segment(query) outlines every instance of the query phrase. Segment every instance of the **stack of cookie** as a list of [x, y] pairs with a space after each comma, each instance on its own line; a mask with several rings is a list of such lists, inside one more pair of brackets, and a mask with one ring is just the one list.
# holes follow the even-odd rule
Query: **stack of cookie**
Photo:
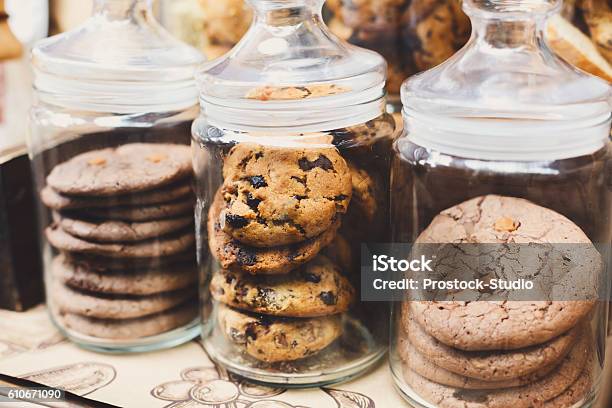
[[462, 12], [459, 0], [424, 1], [398, 0], [328, 0], [326, 4], [333, 16], [328, 25], [334, 34], [353, 44], [377, 51], [388, 61], [388, 73], [387, 88], [391, 94], [399, 94], [401, 84], [409, 76], [440, 64], [466, 43], [470, 33], [470, 23], [466, 15]]
[[268, 363], [298, 360], [320, 352], [342, 334], [341, 314], [347, 311], [355, 296], [354, 289], [335, 263], [320, 252], [336, 238], [341, 215], [345, 213], [351, 200], [353, 186], [349, 166], [334, 147], [292, 148], [242, 143], [233, 147], [226, 156], [223, 168], [223, 182], [209, 210], [208, 223], [209, 245], [221, 268], [213, 274], [210, 289], [213, 297], [219, 302], [218, 311], [219, 326], [230, 340], [244, 348], [247, 355]]
[[[599, 256], [593, 248], [592, 258], [581, 251], [581, 256], [573, 260], [571, 255], [564, 256], [561, 264], [547, 258], [552, 244], [563, 242], [559, 250], [572, 249], [566, 244], [591, 245], [588, 237], [569, 219], [551, 210], [522, 199], [493, 195], [488, 195], [469, 200], [441, 212], [417, 239], [418, 243], [433, 244], [451, 241], [456, 244], [486, 242], [489, 258], [488, 271], [496, 271], [491, 243], [497, 243], [506, 248], [512, 243], [513, 272], [521, 276], [522, 270], [535, 280], [542, 262], [552, 266], [560, 281], [539, 284], [550, 287], [568, 285], [571, 294], [566, 301], [559, 292], [552, 299], [514, 300], [477, 300], [492, 294], [474, 292], [475, 299], [435, 301], [416, 300], [403, 302], [399, 319], [397, 345], [405, 383], [424, 399], [441, 407], [469, 407], [478, 408], [505, 407], [569, 407], [586, 397], [595, 383], [597, 373], [594, 361], [594, 337], [590, 317], [596, 304], [597, 291], [594, 277], [598, 275]], [[520, 257], [518, 243], [538, 243], [548, 243], [548, 250], [535, 256]], [[469, 263], [470, 251], [464, 251], [465, 258], [453, 258], [454, 265]], [[504, 295], [512, 299], [514, 293]]]
[[41, 192], [42, 201], [52, 211], [53, 223], [45, 230], [47, 241], [57, 251], [49, 267], [48, 295], [50, 304], [58, 323], [75, 332], [93, 337], [109, 339], [134, 339], [162, 333], [187, 324], [197, 316], [195, 284], [197, 277], [193, 224], [193, 204], [191, 155], [189, 146], [170, 144], [138, 144], [134, 143], [80, 154], [54, 167], [47, 178], [47, 185]]

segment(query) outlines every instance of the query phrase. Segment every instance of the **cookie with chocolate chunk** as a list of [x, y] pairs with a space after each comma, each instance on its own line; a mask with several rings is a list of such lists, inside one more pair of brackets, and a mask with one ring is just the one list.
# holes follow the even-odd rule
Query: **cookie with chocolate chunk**
[[236, 271], [243, 271], [251, 274], [264, 275], [285, 274], [314, 258], [320, 251], [333, 241], [340, 226], [340, 219], [336, 220], [328, 229], [318, 236], [295, 244], [265, 248], [255, 247], [241, 243], [222, 230], [219, 220], [219, 216], [223, 203], [221, 195], [218, 193], [210, 208], [207, 225], [208, 233], [208, 241], [211, 252], [219, 262], [221, 268]]
[[135, 143], [120, 146], [116, 148], [110, 148], [95, 150], [80, 154], [59, 165], [55, 166], [47, 178], [47, 184], [57, 192], [69, 195], [82, 196], [111, 196], [146, 191], [162, 187], [189, 176], [192, 172], [191, 159], [191, 151], [189, 146], [170, 144]]
[[228, 339], [244, 349], [247, 354], [260, 361], [269, 362], [293, 361], [308, 357], [322, 351], [341, 335], [342, 331], [341, 319], [340, 315], [311, 318], [282, 318], [248, 314], [234, 310], [222, 304], [218, 304], [217, 313], [220, 328]]
[[292, 244], [314, 238], [330, 228], [342, 213], [346, 213], [352, 194], [351, 176], [347, 163], [334, 147], [301, 148], [265, 146], [249, 143], [241, 143], [232, 148], [225, 160], [223, 169], [224, 183], [221, 190], [224, 204], [219, 217], [221, 228], [235, 239], [245, 244], [257, 247], [268, 247]]
[[212, 277], [210, 288], [212, 295], [216, 300], [238, 309], [270, 315], [289, 317], [313, 317], [329, 315], [345, 312], [354, 299], [355, 290], [336, 265], [323, 255], [319, 255], [302, 267], [285, 275], [270, 276], [264, 278], [243, 273], [224, 270], [216, 272]]

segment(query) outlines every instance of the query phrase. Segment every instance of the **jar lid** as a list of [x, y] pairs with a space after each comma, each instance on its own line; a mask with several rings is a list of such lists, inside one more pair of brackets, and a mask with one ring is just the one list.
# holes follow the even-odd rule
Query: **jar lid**
[[203, 56], [195, 49], [174, 38], [154, 20], [151, 9], [151, 0], [96, 0], [92, 16], [76, 29], [38, 42], [32, 52], [32, 59], [35, 75], [35, 88], [41, 100], [57, 105], [86, 110], [121, 113], [169, 111], [185, 109], [197, 104], [197, 93], [193, 77], [196, 67], [203, 62]]
[[560, 0], [464, 0], [463, 9], [472, 20], [473, 33], [467, 45], [447, 61], [435, 68], [413, 77], [404, 83], [401, 91], [408, 137], [416, 144], [450, 154], [470, 158], [498, 160], [553, 160], [589, 154], [601, 148], [608, 140], [612, 99], [612, 87], [604, 81], [579, 71], [555, 56], [545, 43], [544, 34], [547, 17], [558, 12], [561, 4]]
[[386, 62], [377, 53], [350, 45], [335, 37], [324, 24], [321, 15], [323, 0], [248, 0], [254, 11], [254, 20], [249, 30], [240, 42], [227, 54], [202, 66], [197, 75], [202, 110], [210, 122], [223, 127], [236, 129], [269, 128], [303, 128], [311, 126], [317, 130], [331, 129], [364, 122], [380, 115], [384, 96], [384, 85], [386, 77]]

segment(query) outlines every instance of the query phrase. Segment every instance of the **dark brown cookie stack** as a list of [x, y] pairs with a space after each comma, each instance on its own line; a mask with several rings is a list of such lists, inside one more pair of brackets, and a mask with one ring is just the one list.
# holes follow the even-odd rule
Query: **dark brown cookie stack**
[[66, 327], [78, 333], [99, 338], [128, 340], [159, 334], [187, 324], [197, 316], [195, 250], [193, 224], [193, 204], [191, 156], [189, 146], [170, 144], [139, 144], [135, 143], [80, 154], [54, 167], [47, 178], [47, 185], [41, 192], [42, 201], [52, 212], [53, 222], [46, 230], [47, 241], [57, 251], [50, 265], [49, 303]]
[[[213, 297], [219, 302], [218, 315], [219, 326], [230, 340], [244, 348], [245, 353], [258, 360], [269, 363], [298, 360], [321, 352], [342, 334], [341, 317], [354, 300], [355, 291], [336, 263], [320, 252], [334, 241], [343, 215], [347, 211], [353, 192], [351, 169], [335, 147], [277, 147], [243, 143], [233, 147], [226, 155], [223, 170], [224, 182], [217, 192], [209, 211], [208, 228], [210, 249], [222, 268], [213, 274], [210, 289]], [[342, 252], [339, 243], [335, 252]]]
[[409, 76], [436, 66], [454, 54], [469, 39], [470, 29], [469, 19], [463, 14], [459, 0], [428, 1], [424, 0], [366, 0], [362, 1], [348, 0], [328, 0], [326, 3], [333, 16], [329, 24], [332, 31], [341, 38], [359, 46], [374, 50], [383, 55], [388, 62], [388, 89], [391, 94], [398, 94], [402, 82]]
[[[405, 382], [423, 398], [442, 407], [469, 407], [480, 408], [509, 407], [569, 407], [586, 397], [596, 381], [597, 372], [594, 363], [594, 338], [589, 318], [596, 303], [596, 277], [599, 263], [598, 256], [581, 256], [573, 262], [570, 257], [564, 258], [571, 269], [564, 270], [557, 264], [558, 276], [568, 283], [573, 294], [579, 293], [577, 288], [583, 287], [585, 296], [570, 300], [562, 298], [547, 299], [492, 301], [479, 300], [469, 301], [407, 301], [403, 303], [398, 326], [397, 345]], [[434, 244], [450, 241], [454, 243], [503, 243], [591, 244], [579, 227], [558, 213], [523, 199], [492, 195], [487, 195], [469, 200], [441, 212], [419, 236], [417, 243]], [[523, 265], [524, 270], [532, 272], [537, 269], [532, 265]], [[561, 286], [563, 282], [549, 282], [547, 286]], [[513, 252], [514, 260], [527, 261]], [[470, 262], [465, 258], [455, 262]], [[538, 259], [547, 255], [540, 253]]]

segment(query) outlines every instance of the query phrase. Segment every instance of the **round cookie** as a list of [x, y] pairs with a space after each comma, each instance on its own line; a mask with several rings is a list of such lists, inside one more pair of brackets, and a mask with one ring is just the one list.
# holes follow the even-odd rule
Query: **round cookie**
[[76, 156], [54, 167], [47, 178], [47, 184], [58, 192], [70, 195], [99, 196], [110, 196], [150, 190], [161, 187], [188, 176], [192, 174], [191, 151], [189, 146], [172, 144], [135, 143], [112, 148], [90, 151]]
[[62, 251], [66, 251], [79, 253], [100, 255], [112, 258], [148, 258], [159, 257], [178, 254], [192, 248], [195, 241], [194, 235], [192, 231], [188, 231], [179, 235], [136, 243], [125, 244], [117, 243], [98, 243], [82, 240], [67, 233], [56, 225], [53, 225], [46, 228], [45, 232], [47, 239], [52, 246]]
[[411, 343], [404, 339], [400, 339], [398, 344], [400, 356], [406, 365], [416, 373], [427, 379], [446, 386], [463, 389], [484, 390], [493, 390], [521, 386], [529, 384], [542, 378], [555, 368], [555, 365], [546, 366], [539, 370], [528, 375], [504, 380], [491, 380], [476, 379], [460, 375], [445, 369], [436, 365], [413, 347]]
[[270, 275], [287, 273], [312, 259], [333, 240], [340, 225], [340, 220], [336, 220], [333, 225], [319, 236], [296, 244], [267, 248], [256, 248], [239, 242], [223, 231], [220, 224], [218, 215], [222, 204], [219, 193], [210, 208], [207, 225], [209, 246], [212, 253], [219, 262], [222, 269], [242, 271], [253, 274]]
[[152, 315], [138, 318], [128, 319], [101, 319], [83, 316], [71, 313], [61, 313], [58, 317], [67, 328], [82, 334], [104, 339], [112, 339], [123, 340], [136, 339], [160, 334], [188, 324], [198, 317], [196, 302], [190, 303]]
[[[547, 342], [572, 328], [592, 310], [596, 300], [509, 301], [416, 301], [411, 303], [411, 309], [421, 326], [432, 336], [444, 344], [464, 350], [486, 350], [517, 349]], [[591, 244], [590, 240], [579, 227], [562, 215], [523, 199], [493, 195], [486, 195], [469, 200], [441, 212], [419, 236], [416, 241], [420, 244], [443, 243], [510, 243]], [[580, 282], [593, 282], [597, 273], [596, 268], [581, 268]], [[597, 291], [595, 286], [585, 288], [585, 299], [597, 299]], [[591, 273], [593, 276], [583, 276], [582, 273]], [[571, 285], [567, 289], [574, 290]]]
[[574, 344], [584, 326], [578, 325], [546, 343], [540, 345], [522, 349], [505, 351], [476, 351], [472, 352], [459, 350], [445, 345], [429, 335], [425, 331], [408, 312], [408, 303], [403, 303], [402, 308], [402, 321], [403, 329], [399, 336], [406, 336], [415, 350], [424, 355], [436, 365], [461, 376], [488, 381], [501, 381], [510, 380], [528, 375], [554, 365], [566, 355]]
[[191, 286], [197, 281], [197, 267], [192, 264], [185, 264], [173, 265], [165, 269], [122, 272], [115, 271], [102, 273], [88, 269], [82, 264], [73, 264], [66, 260], [64, 256], [60, 255], [52, 260], [51, 270], [53, 276], [61, 282], [70, 287], [96, 293], [136, 295], [149, 295], [181, 289]]
[[218, 303], [217, 317], [221, 328], [229, 340], [245, 348], [246, 353], [258, 360], [271, 363], [276, 362], [298, 360], [316, 354], [328, 346], [341, 335], [342, 329], [340, 315], [301, 319], [275, 318], [262, 315], [251, 315], [239, 312]]
[[141, 222], [171, 218], [182, 216], [189, 215], [193, 212], [194, 204], [191, 199], [184, 199], [172, 202], [142, 206], [128, 207], [92, 208], [78, 210], [74, 217], [83, 216], [105, 220], [121, 220], [130, 222]]
[[142, 192], [140, 193], [103, 197], [69, 196], [60, 193], [48, 186], [44, 187], [40, 194], [43, 203], [48, 207], [55, 210], [63, 210], [106, 207], [129, 206], [137, 206], [157, 204], [173, 201], [193, 195], [192, 186], [187, 182], [180, 182], [151, 191]]
[[346, 213], [352, 193], [351, 178], [347, 163], [334, 147], [300, 148], [274, 147], [248, 143], [241, 143], [233, 147], [225, 160], [223, 171], [225, 181], [221, 191], [225, 203], [219, 218], [222, 229], [240, 242], [257, 247], [269, 247], [292, 244], [316, 237], [332, 226], [340, 214]]
[[214, 273], [210, 285], [212, 296], [218, 301], [238, 309], [270, 315], [289, 317], [314, 317], [330, 315], [345, 312], [353, 301], [356, 292], [347, 279], [340, 272], [337, 266], [324, 256], [319, 255], [299, 269], [293, 271], [288, 274], [265, 277], [256, 276], [224, 270]]
[[146, 221], [142, 222], [108, 221], [84, 220], [70, 217], [70, 215], [64, 215], [54, 212], [53, 218], [60, 228], [73, 236], [86, 240], [98, 242], [125, 242], [142, 241], [147, 239], [159, 237], [171, 233], [176, 232], [193, 224], [193, 216], [186, 216], [162, 220]]
[[112, 296], [97, 294], [91, 294], [83, 292], [78, 292], [58, 282], [53, 283], [52, 301], [61, 312], [74, 313], [79, 315], [104, 319], [126, 319], [152, 315], [172, 308], [182, 303], [196, 294], [192, 288], [148, 296], [137, 297], [133, 296]]
[[553, 399], [572, 386], [581, 374], [590, 359], [588, 354], [592, 352], [589, 342], [590, 336], [584, 335], [555, 369], [545, 377], [528, 385], [496, 390], [463, 390], [438, 384], [423, 377], [404, 365], [404, 379], [409, 386], [423, 398], [441, 408], [531, 408], [535, 406], [542, 406], [545, 402]]

